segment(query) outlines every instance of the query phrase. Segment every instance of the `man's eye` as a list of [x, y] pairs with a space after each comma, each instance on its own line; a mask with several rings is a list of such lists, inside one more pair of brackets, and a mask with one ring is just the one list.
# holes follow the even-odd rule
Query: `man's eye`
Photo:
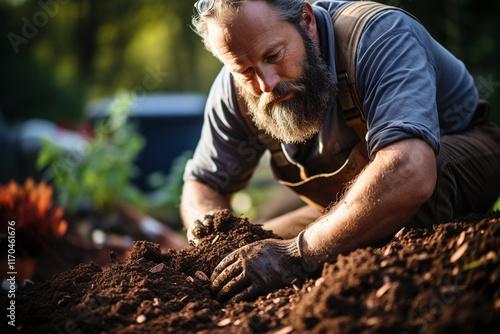
[[252, 69], [253, 68], [248, 68], [246, 69], [240, 73], [243, 75], [249, 75], [251, 73]]
[[279, 51], [275, 53], [268, 56], [267, 59], [269, 61], [273, 61], [277, 59], [281, 56], [282, 52], [282, 50], [279, 50]]

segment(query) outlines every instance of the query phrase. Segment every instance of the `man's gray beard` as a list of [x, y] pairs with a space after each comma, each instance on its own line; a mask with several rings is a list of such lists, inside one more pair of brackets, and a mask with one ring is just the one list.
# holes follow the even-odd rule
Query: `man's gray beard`
[[[243, 88], [239, 91], [247, 102], [249, 114], [257, 127], [281, 142], [294, 144], [303, 143], [318, 133], [328, 110], [336, 95], [337, 89], [328, 66], [320, 56], [317, 47], [309, 36], [302, 33], [306, 50], [306, 59], [303, 66], [303, 75], [296, 81], [280, 82], [271, 93], [263, 93], [259, 96], [254, 95]], [[293, 93], [292, 97], [278, 103], [272, 102], [290, 94]]]

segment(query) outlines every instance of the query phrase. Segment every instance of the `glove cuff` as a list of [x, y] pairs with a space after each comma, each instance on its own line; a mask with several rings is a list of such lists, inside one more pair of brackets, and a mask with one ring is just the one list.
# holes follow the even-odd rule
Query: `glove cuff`
[[304, 231], [302, 231], [296, 238], [289, 240], [283, 241], [277, 244], [275, 249], [279, 252], [285, 254], [293, 260], [298, 261], [302, 261], [304, 260], [302, 256], [302, 238]]
[[[321, 261], [310, 257], [306, 257], [303, 251], [303, 242], [305, 230], [302, 230], [298, 235], [295, 240], [294, 245], [295, 243], [295, 248], [301, 261], [305, 263], [306, 264], [308, 268], [314, 268], [318, 267], [321, 263]], [[315, 270], [317, 269], [313, 269], [311, 270]]]

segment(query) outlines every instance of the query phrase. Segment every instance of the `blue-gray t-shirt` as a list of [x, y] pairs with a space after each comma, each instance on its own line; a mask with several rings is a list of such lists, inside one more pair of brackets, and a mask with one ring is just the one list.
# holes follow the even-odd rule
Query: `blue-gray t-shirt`
[[[368, 130], [366, 139], [370, 156], [384, 147], [398, 141], [410, 138], [420, 138], [427, 142], [437, 154], [440, 148], [440, 135], [462, 131], [469, 125], [474, 116], [478, 95], [472, 78], [464, 64], [433, 39], [419, 22], [399, 10], [388, 10], [380, 13], [370, 20], [364, 30], [357, 51], [357, 87], [363, 101]], [[245, 188], [266, 147], [258, 142], [239, 109], [230, 72], [224, 66], [212, 86], [205, 109], [205, 119], [200, 140], [193, 157], [186, 166], [184, 180], [195, 180], [205, 183], [221, 193], [231, 193]], [[286, 157], [293, 163], [302, 165], [309, 175], [333, 172], [343, 165], [350, 152], [359, 139], [353, 129], [345, 124], [337, 102], [329, 108], [320, 132], [305, 144], [281, 144]], [[337, 77], [334, 58], [335, 52], [332, 16], [339, 7], [350, 1], [317, 1], [313, 6], [319, 32], [321, 56], [329, 65], [335, 81]]]

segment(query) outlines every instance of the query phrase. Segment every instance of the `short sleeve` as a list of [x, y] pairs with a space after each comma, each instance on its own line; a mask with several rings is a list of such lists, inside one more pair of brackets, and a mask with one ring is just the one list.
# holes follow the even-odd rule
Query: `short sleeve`
[[367, 27], [358, 49], [357, 75], [358, 87], [362, 93], [368, 128], [367, 138], [368, 148], [371, 154], [397, 141], [410, 138], [420, 138], [427, 142], [437, 154], [440, 147], [440, 137], [436, 97], [436, 73], [433, 63], [429, 59], [425, 48], [417, 37], [416, 29], [420, 29], [420, 24], [405, 14], [397, 11], [388, 11], [384, 16]]

